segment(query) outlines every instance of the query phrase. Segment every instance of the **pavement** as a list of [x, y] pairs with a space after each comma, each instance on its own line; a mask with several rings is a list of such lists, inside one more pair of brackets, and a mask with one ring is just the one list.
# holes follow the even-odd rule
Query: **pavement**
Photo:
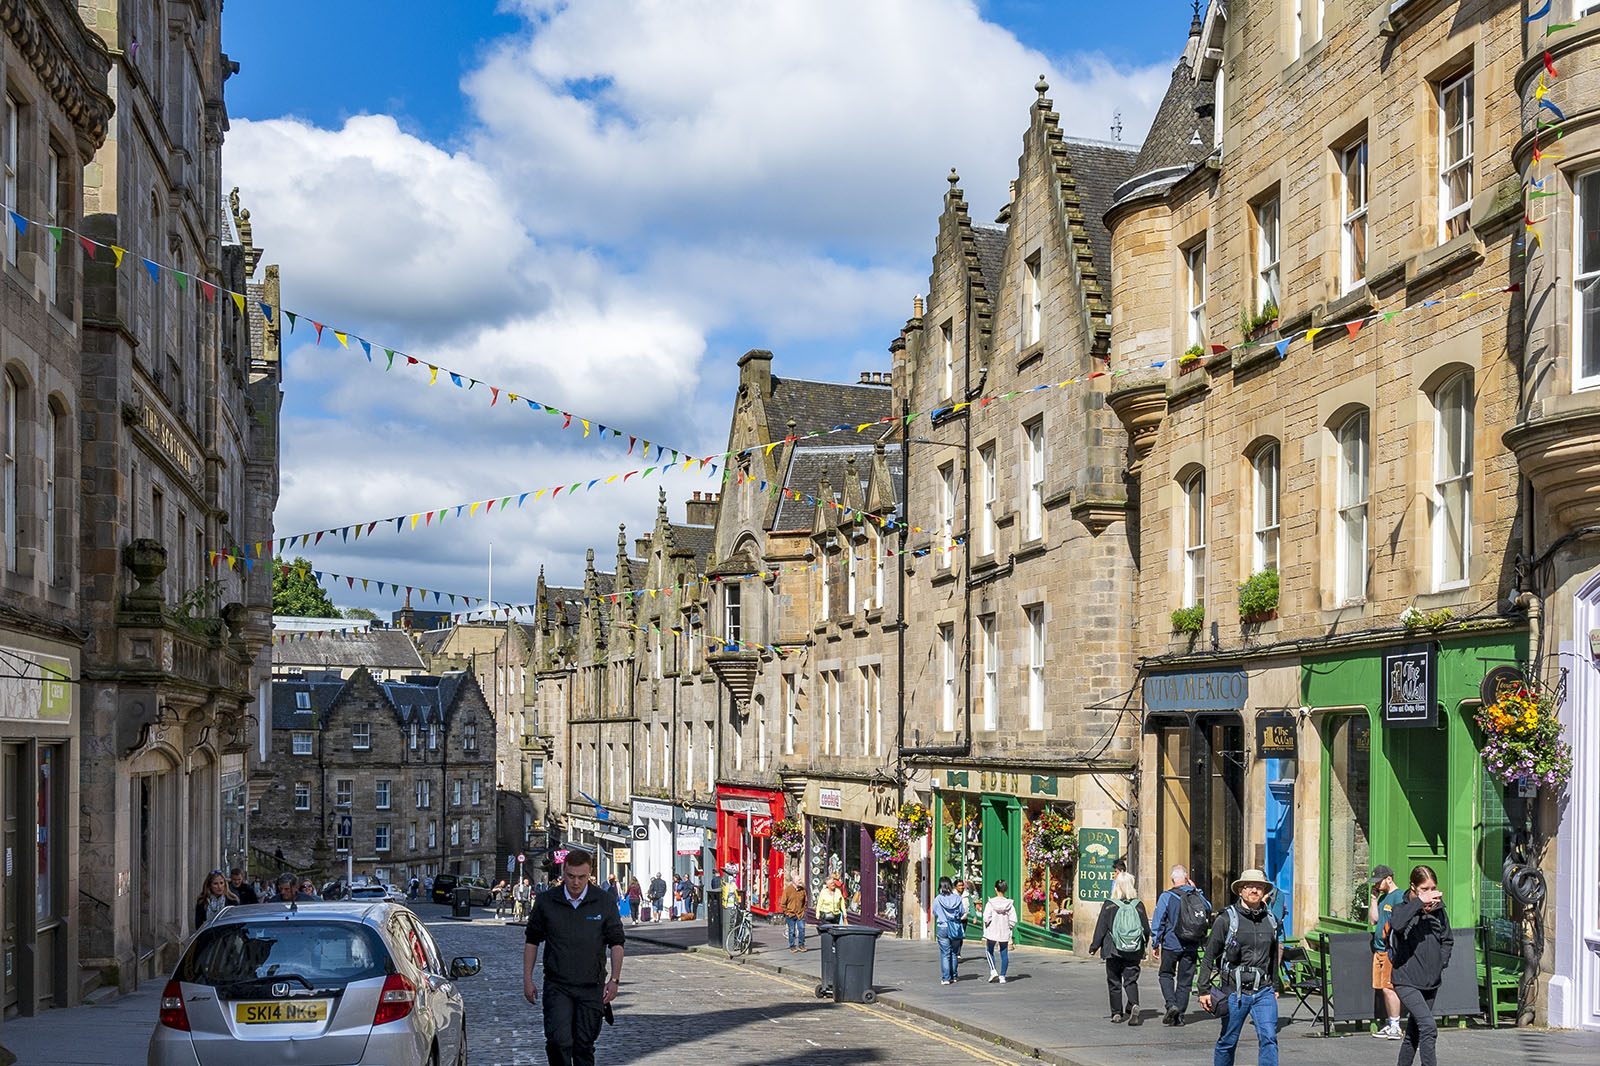
[[[1048, 949], [1019, 947], [1012, 950], [1007, 984], [989, 984], [981, 940], [968, 940], [958, 981], [949, 987], [939, 984], [938, 946], [932, 941], [906, 940], [886, 935], [878, 939], [873, 975], [878, 1006], [895, 1008], [1056, 1066], [1134, 1066], [1209, 1062], [1220, 1024], [1192, 1003], [1187, 1025], [1172, 1028], [1160, 1024], [1162, 1002], [1154, 966], [1146, 966], [1140, 980], [1143, 1026], [1112, 1025], [1103, 962]], [[1600, 1033], [1530, 1028], [1473, 1028], [1441, 1030], [1438, 1045], [1439, 1059], [1454, 1066], [1502, 1066], [1510, 1062], [1536, 1062], [1544, 1066], [1591, 1066], [1600, 1060]], [[1280, 1057], [1296, 1066], [1371, 1066], [1398, 1058], [1399, 1042], [1378, 1041], [1365, 1031], [1325, 1037], [1303, 1008], [1299, 1020], [1280, 1022]], [[733, 962], [817, 985], [820, 979], [820, 942], [811, 928], [806, 954], [789, 953], [782, 925], [757, 924], [753, 953]], [[627, 927], [630, 940], [726, 959], [720, 948], [707, 946], [704, 922], [662, 923]], [[1238, 1063], [1255, 1062], [1255, 1031], [1247, 1025], [1238, 1049]], [[1292, 1001], [1285, 999], [1279, 1009], [1287, 1018]]]

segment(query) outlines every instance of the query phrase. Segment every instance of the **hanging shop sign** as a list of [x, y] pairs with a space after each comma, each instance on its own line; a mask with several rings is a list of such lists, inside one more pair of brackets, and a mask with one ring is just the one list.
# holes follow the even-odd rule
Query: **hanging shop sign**
[[759, 838], [772, 836], [773, 818], [769, 815], [753, 815], [750, 820], [749, 826], [750, 836]]
[[1493, 668], [1486, 674], [1480, 686], [1480, 698], [1485, 707], [1498, 703], [1505, 696], [1526, 685], [1526, 681], [1520, 669], [1510, 665], [1501, 665]]
[[1114, 865], [1120, 854], [1120, 830], [1103, 828], [1080, 828], [1078, 832], [1078, 897], [1080, 901], [1104, 901], [1110, 899], [1115, 874]]
[[704, 831], [698, 828], [680, 828], [677, 834], [675, 851], [679, 855], [698, 855], [705, 846], [705, 836]]
[[1147, 712], [1177, 712], [1243, 710], [1248, 700], [1248, 674], [1242, 669], [1231, 669], [1148, 676], [1143, 681], [1143, 701]]
[[1290, 713], [1270, 713], [1256, 715], [1256, 751], [1259, 758], [1295, 758], [1297, 754], [1297, 730], [1294, 716]]
[[1429, 643], [1392, 648], [1384, 653], [1382, 720], [1386, 726], [1394, 728], [1434, 727], [1437, 723], [1437, 670], [1436, 645]]

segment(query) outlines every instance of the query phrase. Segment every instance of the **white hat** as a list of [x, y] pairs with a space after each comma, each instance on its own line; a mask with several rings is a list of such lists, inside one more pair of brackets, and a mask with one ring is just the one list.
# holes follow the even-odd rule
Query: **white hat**
[[1270, 892], [1274, 890], [1275, 886], [1271, 880], [1259, 869], [1251, 868], [1246, 870], [1232, 883], [1232, 890], [1236, 895], [1244, 885], [1257, 884], [1263, 887], [1265, 891]]

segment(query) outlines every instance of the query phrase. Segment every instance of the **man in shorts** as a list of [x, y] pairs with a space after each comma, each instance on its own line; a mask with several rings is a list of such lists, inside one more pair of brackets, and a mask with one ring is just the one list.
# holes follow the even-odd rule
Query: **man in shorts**
[[1392, 868], [1385, 865], [1377, 865], [1371, 869], [1369, 917], [1373, 930], [1372, 942], [1373, 960], [1372, 980], [1374, 989], [1382, 992], [1387, 1018], [1386, 1024], [1373, 1032], [1373, 1036], [1381, 1039], [1400, 1040], [1404, 1036], [1400, 1026], [1400, 1000], [1392, 984], [1391, 965], [1385, 934], [1393, 908], [1404, 898], [1404, 890], [1397, 885]]

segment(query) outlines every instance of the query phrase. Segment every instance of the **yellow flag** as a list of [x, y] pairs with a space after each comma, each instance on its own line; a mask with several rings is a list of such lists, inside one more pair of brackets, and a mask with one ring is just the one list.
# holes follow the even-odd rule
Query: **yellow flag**
[[619, 475], [614, 474], [607, 478], [605, 483], [610, 484], [615, 481]]
[[230, 554], [227, 558], [228, 564], [230, 571], [234, 570], [236, 566], [236, 559]]
[[429, 364], [428, 364], [431, 372], [430, 385], [436, 384], [439, 367]]
[[477, 509], [481, 504], [478, 502], [474, 502], [470, 505], [469, 512], [469, 517], [474, 516]]
[[533, 497], [534, 500], [537, 501], [541, 495], [548, 491], [547, 489], [541, 489], [536, 491]]
[[124, 248], [113, 245], [111, 247], [114, 253], [116, 266], [120, 267], [124, 255], [126, 250]]
[[335, 335], [336, 339], [340, 342], [342, 347], [348, 349], [347, 334], [336, 330]]
[[584, 438], [590, 435], [590, 422], [585, 419], [580, 419], [584, 429]]
[[410, 525], [413, 530], [419, 519], [420, 515], [415, 513], [410, 516]]
[[1319, 327], [1308, 330], [1306, 337], [1308, 342], [1313, 340], [1319, 333], [1323, 331], [1323, 327]]
[[361, 579], [364, 591], [368, 591], [368, 579], [364, 578]]

